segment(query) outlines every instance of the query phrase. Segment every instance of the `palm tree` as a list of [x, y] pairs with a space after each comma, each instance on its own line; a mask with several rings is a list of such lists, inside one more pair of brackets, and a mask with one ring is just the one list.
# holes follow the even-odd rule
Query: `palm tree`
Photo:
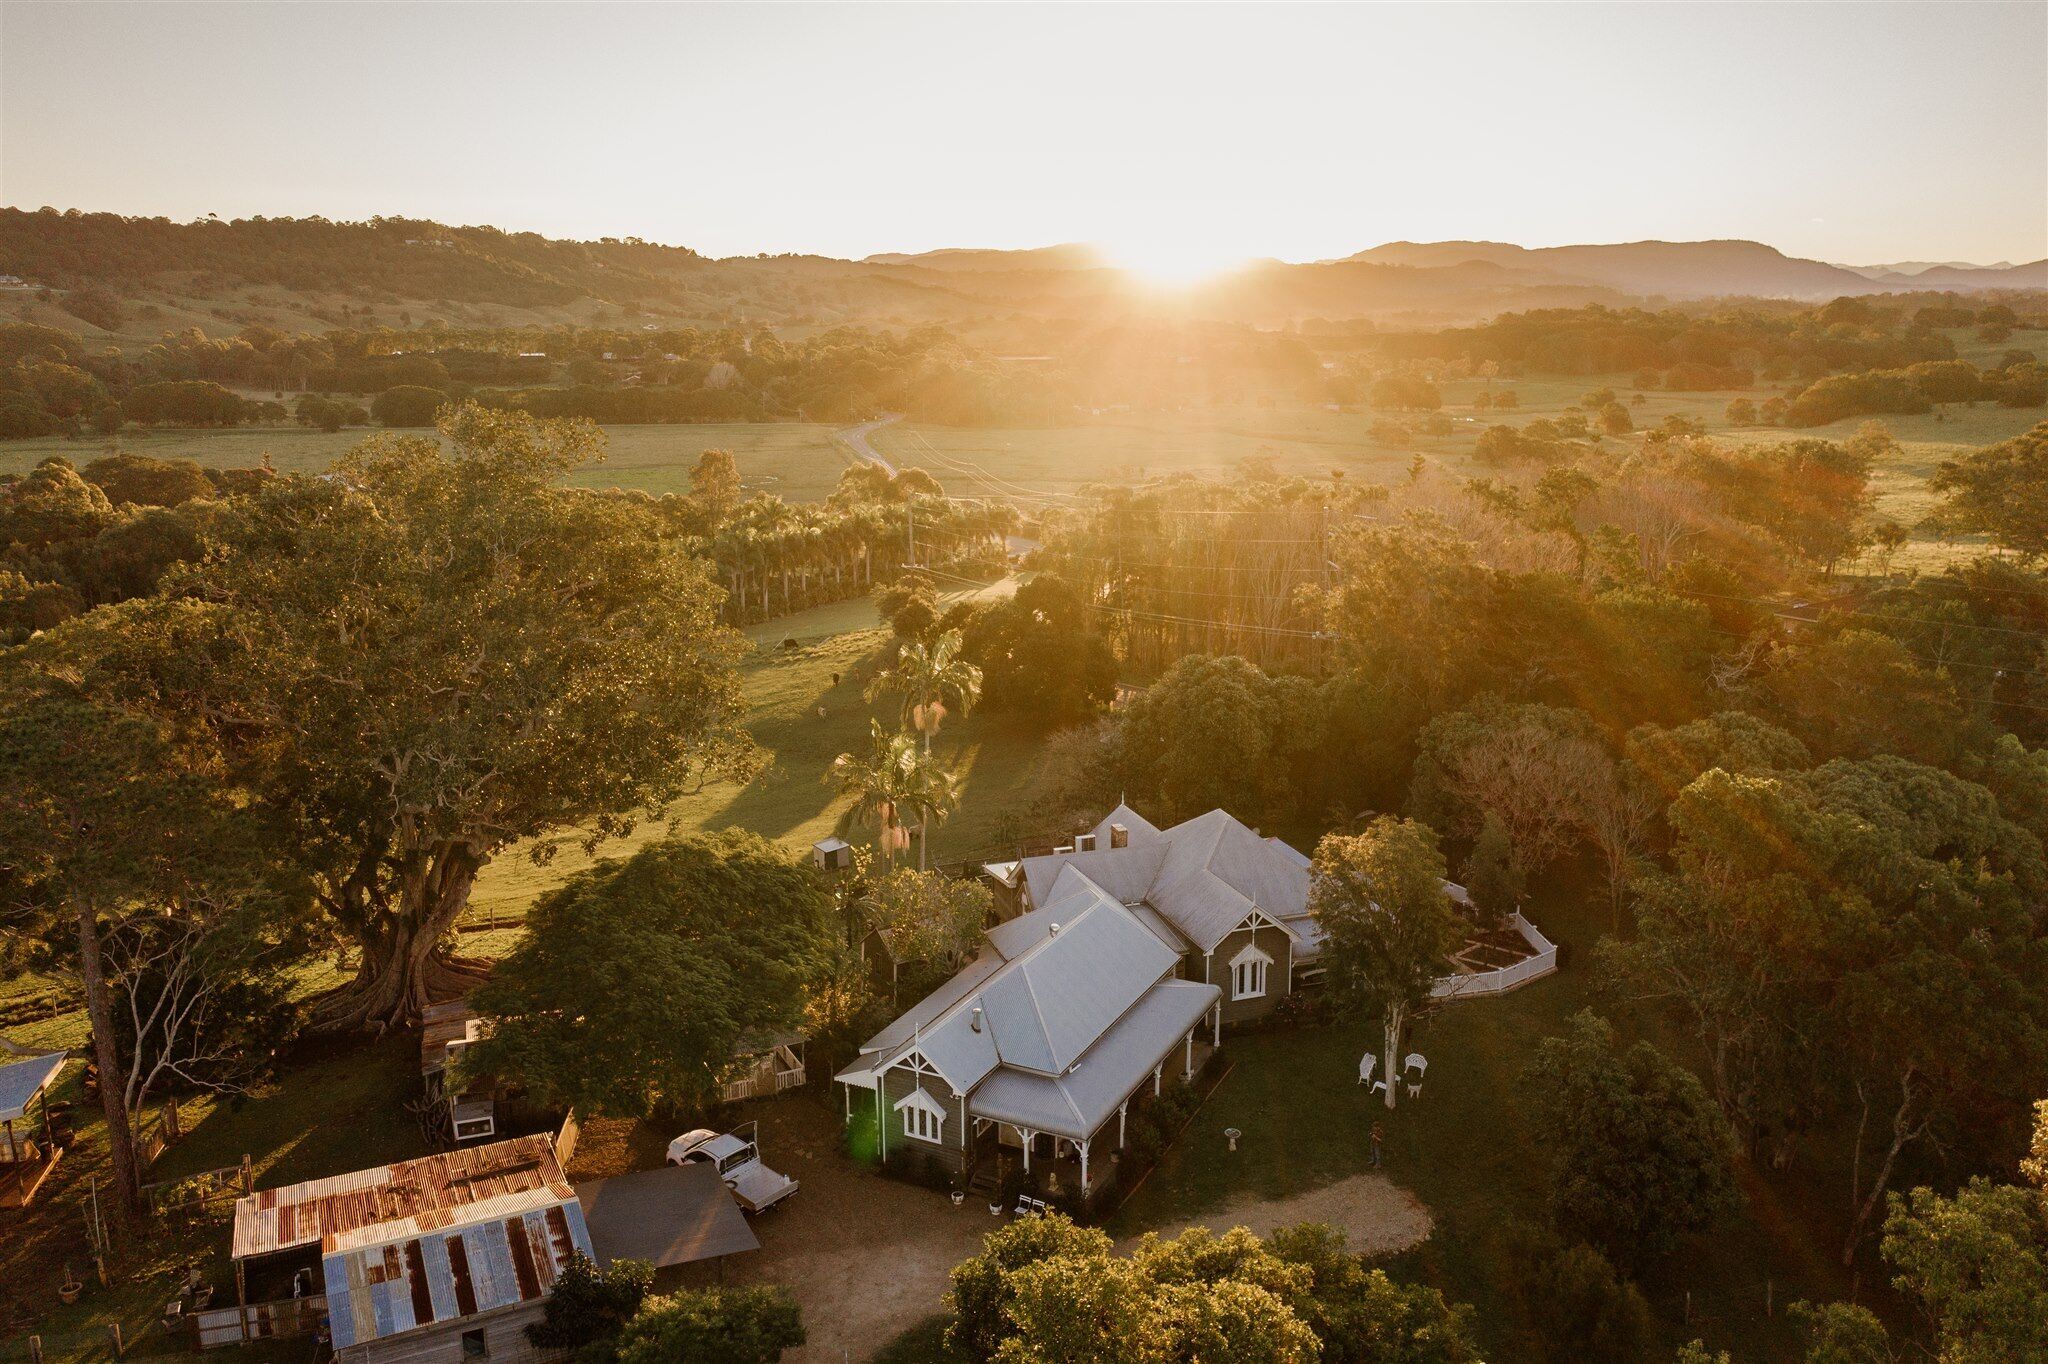
[[[933, 819], [942, 820], [958, 805], [953, 778], [906, 732], [891, 733], [871, 719], [871, 751], [865, 760], [852, 753], [843, 753], [833, 760], [828, 779], [836, 779], [841, 791], [857, 797], [851, 813], [854, 824], [876, 823], [887, 862], [892, 867], [896, 850], [908, 845], [908, 829], [914, 822], [922, 833]], [[925, 862], [924, 841], [920, 837], [920, 870]]]
[[949, 701], [965, 716], [979, 698], [982, 676], [980, 669], [961, 658], [962, 636], [960, 629], [948, 630], [928, 646], [916, 641], [903, 644], [892, 664], [873, 678], [865, 691], [869, 702], [890, 691], [903, 694], [902, 722], [922, 735], [924, 751], [929, 756], [932, 739], [946, 714]]

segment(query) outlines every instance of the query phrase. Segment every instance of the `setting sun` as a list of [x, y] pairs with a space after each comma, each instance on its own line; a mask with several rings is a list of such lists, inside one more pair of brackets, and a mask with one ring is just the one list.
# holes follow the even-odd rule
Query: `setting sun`
[[1252, 256], [1244, 250], [1191, 235], [1163, 234], [1107, 239], [1098, 245], [1107, 264], [1125, 272], [1148, 284], [1164, 287], [1186, 287], [1245, 266]]

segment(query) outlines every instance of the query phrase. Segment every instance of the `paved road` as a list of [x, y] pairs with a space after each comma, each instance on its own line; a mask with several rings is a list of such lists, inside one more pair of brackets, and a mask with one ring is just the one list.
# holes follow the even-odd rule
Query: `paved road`
[[868, 438], [877, 430], [901, 420], [903, 414], [886, 414], [879, 418], [836, 433], [836, 438], [848, 446], [857, 458], [877, 463], [893, 478], [898, 471], [891, 461], [874, 449]]

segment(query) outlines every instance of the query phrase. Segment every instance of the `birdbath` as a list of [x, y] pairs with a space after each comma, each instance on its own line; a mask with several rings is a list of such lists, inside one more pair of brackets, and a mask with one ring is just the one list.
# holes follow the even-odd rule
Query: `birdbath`
[[1234, 1153], [1237, 1149], [1237, 1143], [1242, 1134], [1240, 1130], [1234, 1127], [1226, 1127], [1223, 1134], [1227, 1138], [1229, 1151]]

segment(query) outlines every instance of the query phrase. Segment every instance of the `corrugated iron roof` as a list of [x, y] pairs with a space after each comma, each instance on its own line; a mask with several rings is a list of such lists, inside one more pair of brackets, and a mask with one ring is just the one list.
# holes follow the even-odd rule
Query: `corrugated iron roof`
[[36, 1096], [52, 1083], [65, 1064], [67, 1053], [60, 1052], [13, 1062], [0, 1067], [0, 1120], [21, 1120]]
[[[1064, 893], [1063, 873], [1076, 870], [1126, 905], [1141, 902], [1155, 909], [1198, 949], [1207, 952], [1245, 921], [1255, 907], [1299, 934], [1298, 922], [1305, 914], [1309, 885], [1309, 861], [1277, 840], [1264, 838], [1220, 808], [1160, 832], [1122, 806], [1098, 830], [1095, 850], [1024, 859], [1024, 872], [1033, 904], [1044, 904]], [[1132, 835], [1126, 848], [1106, 846], [1108, 824], [1124, 823]]]
[[493, 1214], [481, 1207], [505, 1196], [545, 1191], [556, 1203], [574, 1199], [549, 1136], [536, 1134], [258, 1192], [236, 1203], [232, 1254], [238, 1259], [319, 1243], [327, 1253], [326, 1239], [384, 1225], [394, 1228], [384, 1239], [459, 1226]]
[[[367, 1228], [330, 1239], [335, 1243], [321, 1259], [334, 1348], [339, 1349], [546, 1297], [572, 1253], [593, 1254], [582, 1208], [568, 1190], [563, 1201], [543, 1189], [503, 1195], [471, 1207], [484, 1220], [365, 1244], [379, 1228]], [[514, 1207], [544, 1200], [544, 1206]]]

